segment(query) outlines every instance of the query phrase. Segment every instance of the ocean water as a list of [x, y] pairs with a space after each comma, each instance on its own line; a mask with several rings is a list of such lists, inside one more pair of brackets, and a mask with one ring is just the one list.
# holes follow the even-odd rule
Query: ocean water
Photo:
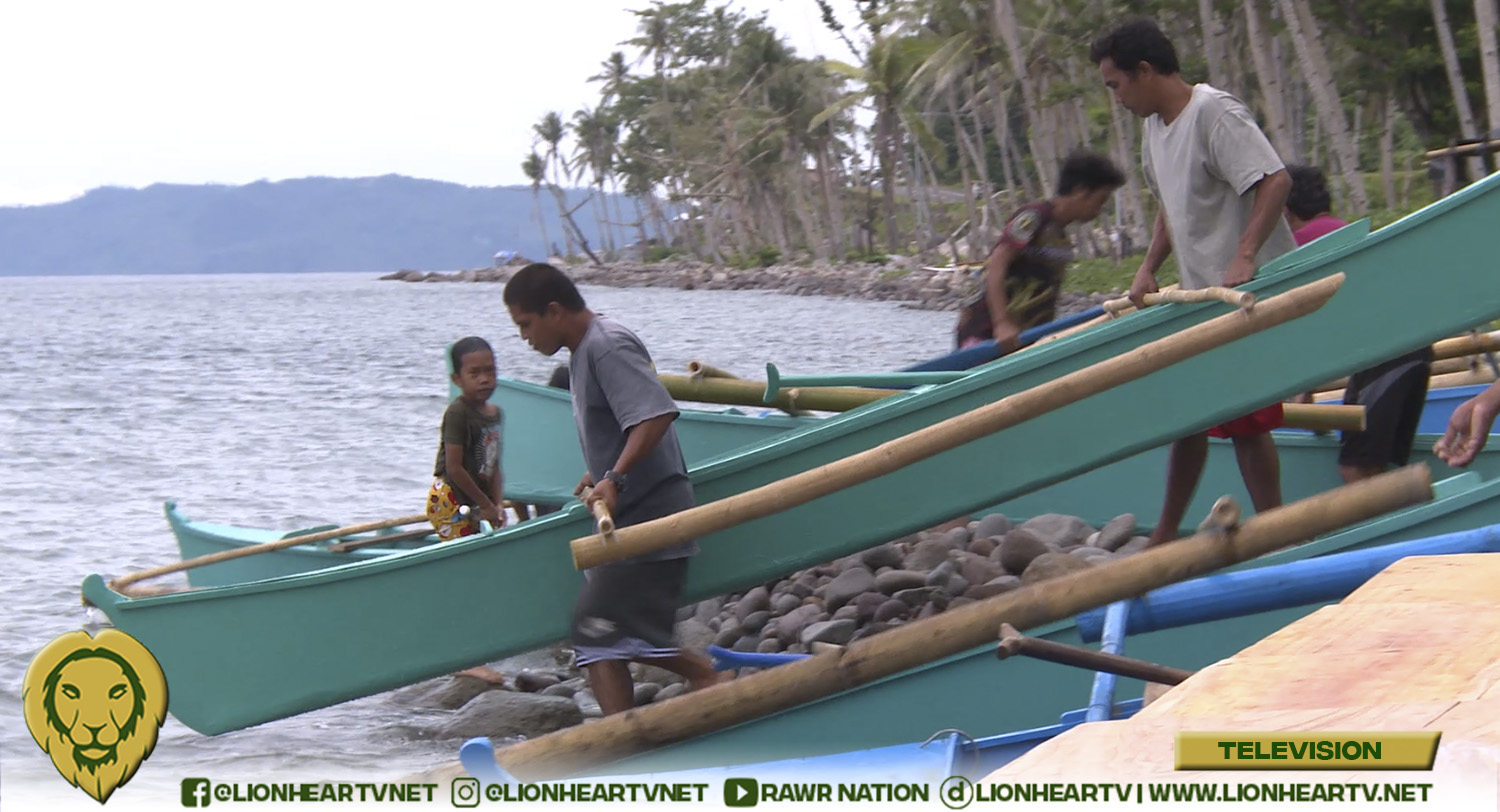
[[[510, 323], [497, 284], [416, 284], [384, 282], [359, 274], [3, 278], [0, 282], [0, 595], [5, 595], [5, 634], [0, 637], [0, 803], [6, 810], [99, 809], [96, 801], [66, 784], [28, 733], [21, 712], [21, 684], [28, 662], [48, 640], [91, 621], [77, 589], [89, 572], [112, 576], [177, 560], [177, 550], [160, 508], [172, 498], [189, 517], [286, 530], [315, 523], [364, 521], [419, 512], [430, 478], [439, 421], [448, 396], [443, 352], [449, 341], [467, 334], [482, 335], [494, 345], [503, 374], [542, 383], [567, 352], [546, 359], [525, 346]], [[643, 338], [661, 371], [681, 371], [694, 358], [752, 377], [770, 360], [788, 372], [894, 369], [949, 350], [953, 313], [907, 310], [898, 305], [754, 292], [584, 288], [590, 306], [627, 324]], [[209, 777], [217, 781], [392, 780], [456, 759], [458, 741], [413, 740], [405, 731], [424, 714], [379, 695], [220, 736], [203, 737], [170, 718], [141, 770], [105, 808], [181, 808], [179, 786], [184, 777]]]

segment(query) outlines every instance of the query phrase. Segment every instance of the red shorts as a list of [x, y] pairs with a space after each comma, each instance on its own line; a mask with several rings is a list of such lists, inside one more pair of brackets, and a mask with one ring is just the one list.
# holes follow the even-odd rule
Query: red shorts
[[1284, 412], [1282, 403], [1278, 402], [1249, 414], [1226, 422], [1210, 429], [1208, 433], [1210, 437], [1227, 438], [1265, 433], [1284, 425]]

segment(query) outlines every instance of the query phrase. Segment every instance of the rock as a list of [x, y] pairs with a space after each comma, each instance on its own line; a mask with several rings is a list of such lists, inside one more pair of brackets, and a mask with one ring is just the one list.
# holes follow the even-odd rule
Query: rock
[[746, 634], [754, 634], [759, 633], [769, 620], [771, 616], [770, 611], [757, 611], [742, 619], [741, 624], [742, 631]]
[[889, 598], [880, 592], [867, 592], [857, 597], [852, 603], [858, 612], [857, 619], [863, 623], [872, 620], [877, 609]]
[[923, 573], [912, 570], [899, 569], [889, 571], [876, 576], [874, 585], [876, 591], [886, 595], [893, 595], [897, 592], [907, 589], [916, 588], [925, 585], [926, 577]]
[[922, 620], [939, 614], [943, 610], [935, 603], [927, 603], [920, 608], [915, 616], [914, 620]]
[[990, 537], [981, 538], [977, 537], [968, 545], [968, 552], [979, 556], [983, 556], [987, 557], [998, 545], [998, 539]]
[[539, 693], [546, 696], [555, 696], [569, 698], [573, 697], [580, 689], [580, 685], [574, 683], [583, 681], [581, 680], [570, 680], [555, 684], [543, 689]]
[[953, 597], [959, 596], [970, 587], [970, 582], [961, 575], [954, 574], [943, 584], [941, 588], [948, 596]]
[[784, 616], [802, 605], [802, 599], [799, 597], [790, 593], [784, 593], [772, 599], [772, 615], [776, 617]]
[[1110, 552], [1101, 548], [1085, 545], [1068, 549], [1067, 554], [1086, 560], [1090, 560], [1101, 557], [1107, 557], [1112, 556]]
[[904, 566], [911, 570], [926, 572], [938, 566], [947, 560], [948, 553], [953, 547], [941, 538], [928, 538], [918, 543], [913, 551], [906, 559]]
[[992, 580], [1004, 574], [1002, 568], [996, 563], [984, 557], [974, 554], [966, 555], [958, 564], [958, 574], [971, 584], [982, 584]]
[[861, 561], [872, 573], [883, 567], [898, 569], [902, 566], [902, 554], [893, 544], [884, 544], [866, 551], [859, 556]]
[[1021, 579], [1015, 576], [1005, 575], [990, 582], [969, 587], [961, 597], [976, 600], [984, 600], [1013, 590], [1021, 586]]
[[1013, 524], [1009, 518], [1002, 514], [992, 513], [983, 517], [977, 522], [972, 535], [975, 540], [996, 537], [1003, 537], [1013, 528]]
[[514, 675], [514, 683], [516, 690], [524, 692], [539, 692], [548, 687], [563, 682], [562, 677], [555, 673], [525, 669]]
[[1136, 519], [1134, 515], [1127, 513], [1116, 517], [1104, 525], [1092, 543], [1096, 547], [1112, 552], [1116, 551], [1130, 540], [1136, 526]]
[[883, 622], [875, 622], [867, 625], [859, 629], [851, 640], [851, 642], [866, 638], [887, 630], [890, 628], [890, 624]]
[[693, 619], [706, 626], [710, 619], [714, 619], [722, 610], [722, 600], [717, 597], [703, 600], [696, 604]]
[[884, 602], [874, 613], [873, 619], [877, 625], [894, 619], [904, 619], [910, 615], [912, 607], [903, 601], [892, 598]]
[[831, 619], [836, 620], [848, 619], [857, 623], [859, 619], [859, 610], [854, 604], [847, 604], [832, 614]]
[[842, 619], [818, 622], [810, 625], [803, 629], [798, 640], [804, 644], [823, 643], [831, 643], [841, 645], [848, 643], [857, 629], [856, 623], [851, 619]]
[[482, 680], [472, 678], [443, 677], [423, 682], [395, 692], [391, 697], [394, 702], [409, 707], [418, 708], [454, 710], [464, 706], [479, 695], [492, 690], [504, 690]]
[[[502, 691], [488, 691], [475, 698], [436, 731], [437, 737], [447, 739], [465, 739], [482, 736], [498, 739], [521, 737], [530, 738], [580, 724], [584, 715], [579, 706], [573, 699], [563, 697]], [[580, 696], [586, 696], [591, 701], [593, 696], [581, 691]]]
[[813, 594], [817, 586], [817, 577], [809, 573], [804, 573], [795, 579], [789, 587], [788, 592], [795, 595], [800, 598], [805, 598]]
[[659, 703], [676, 697], [686, 693], [687, 687], [685, 684], [679, 683], [663, 687], [660, 692], [656, 694], [653, 701]]
[[742, 625], [744, 621], [749, 615], [770, 609], [770, 592], [763, 586], [758, 586], [748, 591], [740, 599], [735, 608], [735, 615]]
[[941, 591], [937, 587], [922, 587], [899, 591], [892, 597], [905, 603], [910, 607], [916, 608], [931, 600]]
[[1027, 531], [1035, 538], [1052, 547], [1059, 549], [1080, 545], [1093, 532], [1094, 528], [1077, 517], [1053, 513], [1035, 517], [1023, 523], [1018, 529]]
[[779, 640], [775, 638], [762, 639], [755, 650], [759, 653], [778, 653], [782, 651], [782, 646]]
[[716, 632], [695, 618], [678, 624], [675, 631], [678, 643], [682, 648], [692, 651], [701, 651], [711, 644]]
[[869, 570], [862, 567], [856, 567], [845, 571], [832, 580], [823, 590], [824, 605], [827, 610], [835, 611], [860, 595], [874, 588], [875, 584], [875, 577]]
[[957, 569], [955, 565], [952, 561], [945, 561], [930, 571], [924, 581], [925, 585], [932, 587], [943, 587], [956, 573]]
[[1129, 555], [1147, 549], [1150, 540], [1148, 536], [1134, 536], [1127, 542], [1114, 551], [1118, 554], [1123, 555]]
[[585, 718], [599, 718], [603, 716], [602, 708], [598, 704], [597, 700], [590, 690], [584, 689], [575, 694], [573, 698], [573, 702]]
[[731, 619], [726, 621], [717, 634], [714, 639], [714, 645], [727, 648], [731, 646], [744, 635], [744, 630], [738, 622]]
[[1026, 569], [1021, 578], [1024, 585], [1055, 577], [1091, 567], [1089, 563], [1083, 559], [1066, 553], [1050, 552], [1035, 558]]
[[634, 691], [633, 698], [635, 707], [651, 703], [662, 691], [663, 686], [652, 682], [642, 682], [634, 685]]
[[968, 604], [974, 603], [977, 601], [971, 598], [960, 596], [952, 600], [949, 605], [948, 609], [955, 609]]
[[734, 651], [745, 653], [755, 652], [761, 639], [748, 636], [739, 638], [731, 648]]
[[[672, 671], [652, 665], [647, 662], [631, 663], [629, 669], [635, 682], [650, 682], [662, 685], [673, 684], [685, 681], [684, 677]], [[754, 638], [742, 638], [754, 642]]]
[[1015, 575], [1021, 575], [1036, 557], [1052, 551], [1046, 544], [1023, 528], [1016, 528], [1006, 535], [997, 550], [1000, 565], [1009, 573]]
[[783, 645], [787, 645], [798, 639], [798, 635], [803, 627], [817, 621], [823, 612], [816, 606], [802, 606], [777, 619], [774, 623], [775, 636]]
[[972, 538], [970, 529], [966, 526], [952, 528], [946, 531], [940, 538], [952, 550], [965, 549]]

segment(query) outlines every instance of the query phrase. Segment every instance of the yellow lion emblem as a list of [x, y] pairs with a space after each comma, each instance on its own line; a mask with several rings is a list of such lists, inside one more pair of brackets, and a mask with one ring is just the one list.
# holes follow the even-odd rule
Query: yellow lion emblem
[[33, 737], [65, 779], [102, 803], [131, 778], [154, 747], [166, 714], [168, 695], [165, 677], [156, 659], [136, 639], [116, 629], [107, 629], [92, 638], [84, 631], [69, 632], [53, 640], [31, 661], [22, 684], [25, 721]]

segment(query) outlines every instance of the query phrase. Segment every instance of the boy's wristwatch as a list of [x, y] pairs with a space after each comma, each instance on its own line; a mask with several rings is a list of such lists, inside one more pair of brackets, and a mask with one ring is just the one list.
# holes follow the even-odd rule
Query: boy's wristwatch
[[619, 473], [611, 469], [606, 471], [603, 475], [602, 479], [609, 480], [614, 483], [618, 492], [625, 493], [627, 486], [627, 475]]

